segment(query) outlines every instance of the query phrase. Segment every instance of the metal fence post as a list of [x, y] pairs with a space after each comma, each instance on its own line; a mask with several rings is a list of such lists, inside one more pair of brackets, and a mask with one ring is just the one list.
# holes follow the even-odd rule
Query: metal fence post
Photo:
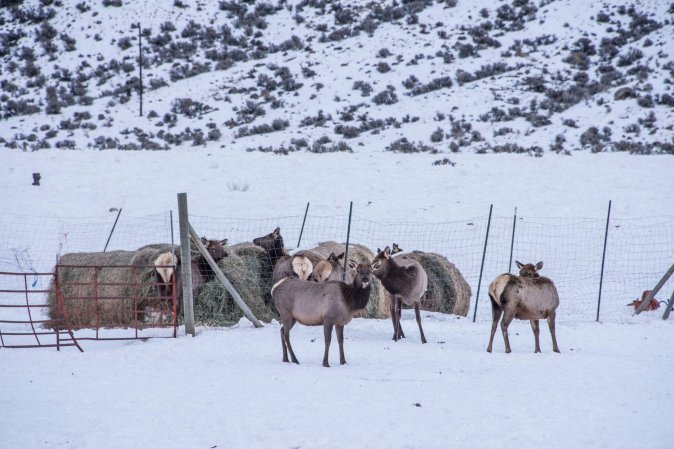
[[298, 248], [299, 248], [305, 225], [308, 212], [308, 211], [310, 204], [308, 201], [307, 203], [301, 229], [298, 240], [297, 247]]
[[190, 239], [187, 198], [187, 193], [178, 193], [179, 228], [181, 247], [181, 267], [182, 281], [183, 307], [185, 330], [186, 334], [195, 335], [192, 282], [191, 259]]
[[122, 209], [121, 207], [118, 211], [118, 213], [114, 222], [113, 227], [112, 227], [105, 245], [103, 252], [106, 252], [108, 245], [113, 234], [117, 223], [122, 211]]
[[513, 256], [514, 242], [517, 214], [517, 207], [515, 207], [513, 221], [512, 231], [511, 242], [510, 253], [509, 262], [508, 273], [510, 273], [511, 272]]
[[347, 232], [346, 246], [344, 256], [344, 270], [342, 276], [342, 281], [344, 282], [346, 278], [346, 275], [348, 267], [348, 250], [349, 246], [350, 234], [352, 215], [352, 211], [353, 203], [351, 200], [350, 204], [349, 215], [348, 223]]
[[477, 321], [476, 320], [476, 316], [479, 299], [479, 296], [483, 271], [486, 252], [488, 241], [491, 220], [492, 216], [493, 204], [491, 204], [489, 211], [488, 221], [482, 258], [480, 273], [479, 277], [478, 286], [475, 303], [475, 307], [474, 311], [473, 322]]
[[598, 298], [597, 308], [596, 321], [599, 321], [600, 314], [601, 294], [602, 296], [603, 279], [606, 253], [608, 232], [609, 228], [612, 200], [609, 201], [607, 216], [604, 242], [602, 260], [600, 276], [600, 280]]

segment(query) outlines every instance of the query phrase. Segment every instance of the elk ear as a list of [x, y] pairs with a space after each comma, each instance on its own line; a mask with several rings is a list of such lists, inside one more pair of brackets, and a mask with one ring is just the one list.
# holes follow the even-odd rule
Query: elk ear
[[349, 269], [355, 270], [358, 266], [358, 264], [355, 260], [351, 259], [349, 259], [348, 265]]
[[377, 270], [379, 269], [381, 265], [381, 261], [376, 261], [370, 265], [372, 270]]
[[227, 244], [228, 240], [229, 239], [224, 239], [220, 241], [220, 243], [223, 247], [224, 246]]
[[377, 250], [377, 254], [380, 254], [382, 252], [380, 248], [378, 246]]
[[345, 253], [343, 252], [339, 253], [341, 254], [336, 255], [336, 260], [343, 259], [345, 255]]
[[208, 243], [208, 240], [204, 237], [201, 237], [201, 242], [205, 245], [209, 244]]
[[535, 267], [537, 271], [541, 269], [542, 269], [543, 265], [543, 262], [541, 261], [537, 263]]
[[273, 231], [272, 235], [274, 238], [278, 238], [280, 235], [280, 227], [278, 227]]
[[335, 256], [334, 252], [332, 252], [327, 259], [329, 261], [337, 261], [337, 256]]
[[521, 263], [522, 262], [516, 261], [515, 262], [517, 266], [517, 267], [521, 269], [523, 266], [523, 264]]
[[391, 255], [391, 251], [389, 246], [386, 246], [386, 247], [383, 252], [384, 257], [388, 259]]

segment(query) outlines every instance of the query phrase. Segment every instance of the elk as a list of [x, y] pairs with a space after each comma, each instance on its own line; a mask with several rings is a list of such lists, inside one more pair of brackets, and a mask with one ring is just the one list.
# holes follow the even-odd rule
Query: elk
[[262, 247], [267, 253], [272, 270], [272, 282], [275, 283], [286, 277], [298, 277], [303, 280], [307, 280], [313, 271], [313, 265], [307, 256], [300, 254], [290, 256], [285, 249], [283, 239], [280, 233], [280, 229], [278, 226], [273, 232], [264, 236], [253, 239], [254, 244]]
[[343, 260], [345, 255], [343, 252], [336, 256], [333, 251], [326, 260], [318, 262], [314, 268], [313, 274], [313, 278], [315, 282], [336, 281], [341, 281], [343, 280], [349, 284], [352, 280], [358, 263], [350, 259], [348, 265], [349, 270], [346, 272], [346, 276], [343, 279], [344, 273], [343, 262], [339, 259]]
[[[355, 312], [366, 307], [370, 297], [372, 268], [369, 263], [361, 263], [357, 267], [353, 281], [349, 284], [339, 281], [330, 281], [322, 283], [313, 282], [287, 277], [280, 280], [274, 285], [271, 292], [273, 301], [280, 315], [282, 325], [280, 330], [283, 352], [283, 362], [299, 364], [291, 345], [289, 335], [292, 328], [296, 322], [309, 326], [316, 326], [323, 325], [325, 345], [323, 367], [329, 367], [328, 359], [333, 327], [335, 327], [340, 353], [340, 365], [346, 364], [343, 347], [344, 331], [344, 326], [350, 322]], [[287, 356], [290, 352], [290, 362]]]
[[390, 312], [394, 331], [392, 340], [397, 341], [405, 336], [400, 323], [402, 304], [414, 307], [417, 322], [421, 337], [421, 343], [427, 343], [422, 327], [420, 313], [420, 301], [427, 289], [428, 279], [426, 272], [418, 262], [405, 255], [399, 255], [391, 258], [391, 249], [387, 246], [383, 251], [379, 251], [372, 264], [372, 272], [382, 283], [389, 295], [390, 303]]
[[[182, 295], [182, 276], [180, 268], [181, 262], [180, 257], [172, 252], [163, 252], [154, 261], [158, 295], [159, 299], [166, 299], [172, 296], [172, 286], [175, 278], [175, 284], [177, 288], [176, 297], [180, 306]], [[201, 255], [195, 260], [191, 261], [193, 298], [197, 298], [204, 284], [214, 279], [215, 274], [203, 255]], [[203, 237], [201, 240], [216, 263], [228, 255], [223, 247], [227, 243], [227, 239], [221, 240], [209, 240]], [[172, 272], [175, 265], [177, 273]]]
[[502, 314], [501, 327], [507, 353], [511, 352], [508, 335], [508, 327], [514, 318], [525, 320], [530, 320], [535, 339], [535, 353], [541, 352], [539, 342], [539, 319], [547, 319], [553, 343], [553, 351], [559, 353], [555, 330], [555, 322], [556, 310], [559, 304], [559, 298], [557, 290], [553, 282], [548, 278], [539, 276], [538, 272], [543, 266], [543, 262], [538, 262], [535, 266], [531, 264], [523, 264], [517, 261], [515, 262], [520, 269], [519, 276], [508, 274], [502, 274], [496, 277], [489, 285], [489, 295], [492, 306], [493, 322], [487, 351], [492, 353], [492, 345], [498, 322]]

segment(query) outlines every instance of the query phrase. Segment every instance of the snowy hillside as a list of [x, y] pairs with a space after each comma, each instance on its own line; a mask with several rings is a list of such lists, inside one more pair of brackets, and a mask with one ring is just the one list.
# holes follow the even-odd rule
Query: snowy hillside
[[[122, 0], [4, 0], [0, 9], [0, 142], [9, 147], [30, 150], [49, 148], [164, 149], [183, 146], [280, 152], [383, 151], [416, 152], [522, 152], [537, 156], [550, 151], [565, 153], [577, 150], [672, 154], [674, 56], [672, 50], [674, 8], [668, 1], [642, 0], [627, 5], [620, 1], [588, 2], [581, 0], [445, 1], [255, 1]], [[139, 21], [142, 35], [143, 117], [139, 117]]]

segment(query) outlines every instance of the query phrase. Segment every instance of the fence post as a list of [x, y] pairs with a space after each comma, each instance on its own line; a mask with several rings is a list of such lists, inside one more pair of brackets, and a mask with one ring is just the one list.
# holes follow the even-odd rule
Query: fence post
[[141, 24], [142, 23], [138, 22], [138, 27], [139, 33], [138, 37], [139, 49], [139, 97], [140, 109], [139, 114], [142, 118], [143, 114], [143, 78], [142, 67], [143, 63], [142, 54], [142, 37]]
[[301, 229], [298, 240], [297, 247], [298, 248], [299, 248], [304, 229], [307, 216], [310, 203], [308, 201], [307, 203]]
[[610, 219], [612, 201], [610, 200], [609, 202], [606, 222], [604, 243], [603, 250], [600, 278], [597, 309], [596, 320], [598, 323], [600, 315], [600, 308], [602, 291], [604, 270], [605, 262], [605, 258], [607, 245], [607, 241]]
[[513, 221], [512, 232], [511, 241], [510, 254], [508, 272], [509, 273], [511, 272], [513, 256], [514, 242], [517, 214], [517, 207], [515, 207]]
[[186, 334], [189, 334], [195, 337], [195, 331], [192, 284], [191, 257], [190, 240], [187, 197], [186, 193], [178, 193], [179, 228], [181, 247], [181, 269], [182, 279], [183, 309], [185, 329]]
[[350, 232], [352, 216], [352, 211], [353, 203], [351, 200], [350, 205], [348, 223], [346, 245], [344, 257], [344, 268], [342, 276], [342, 281], [344, 282], [346, 278], [346, 275], [348, 267], [348, 252], [350, 237]]
[[483, 252], [480, 272], [476, 297], [473, 321], [474, 323], [476, 320], [476, 316], [479, 299], [479, 296], [483, 271], [486, 252], [489, 234], [491, 220], [492, 216], [493, 204], [491, 204], [489, 212], [487, 228], [486, 232], [485, 241]]
[[113, 234], [117, 223], [122, 211], [122, 209], [121, 207], [118, 211], [118, 213], [114, 222], [113, 227], [112, 227], [105, 245], [103, 252], [106, 252], [109, 242]]

